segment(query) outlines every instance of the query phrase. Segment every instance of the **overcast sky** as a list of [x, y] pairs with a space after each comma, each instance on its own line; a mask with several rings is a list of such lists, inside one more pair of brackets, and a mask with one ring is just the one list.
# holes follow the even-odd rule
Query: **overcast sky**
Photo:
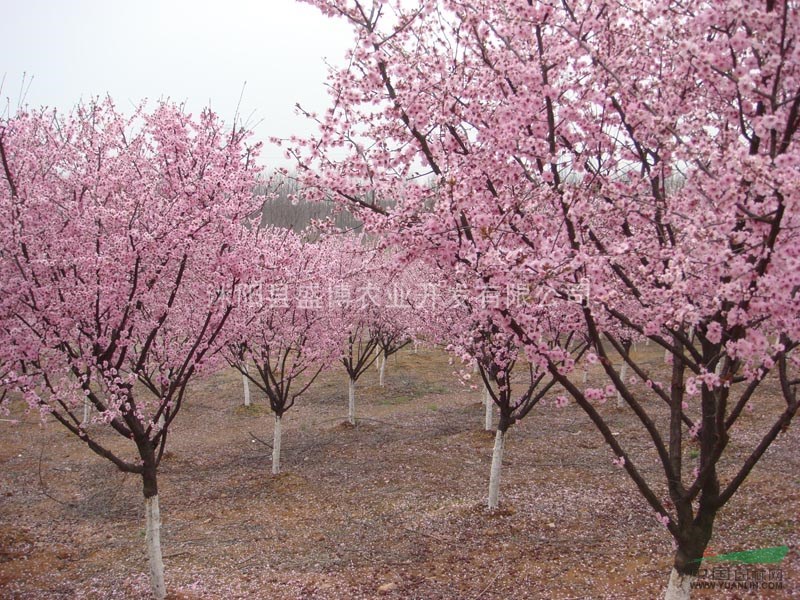
[[[245, 82], [240, 114], [262, 140], [314, 131], [304, 118], [294, 115], [295, 102], [317, 111], [327, 106], [324, 59], [341, 65], [351, 34], [344, 22], [323, 17], [313, 7], [288, 0], [0, 0], [0, 79], [5, 78], [1, 92], [4, 109], [8, 100], [14, 110], [19, 100], [24, 74], [33, 79], [23, 100], [31, 106], [45, 105], [67, 110], [80, 100], [109, 93], [120, 108], [163, 97], [184, 101], [192, 112], [209, 105], [228, 122], [232, 121]], [[266, 147], [262, 159], [266, 166], [285, 164], [278, 149]]]

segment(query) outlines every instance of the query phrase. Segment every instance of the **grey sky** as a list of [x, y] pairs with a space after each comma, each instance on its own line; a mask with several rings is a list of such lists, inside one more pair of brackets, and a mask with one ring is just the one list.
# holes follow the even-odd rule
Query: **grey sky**
[[[18, 102], [24, 73], [34, 78], [24, 101], [31, 106], [48, 105], [64, 110], [92, 96], [110, 94], [119, 107], [131, 106], [146, 98], [152, 100], [164, 97], [183, 102], [194, 112], [209, 105], [228, 122], [232, 121], [245, 80], [246, 84], [239, 114], [253, 128], [259, 138], [309, 133], [313, 129], [304, 118], [293, 115], [295, 102], [318, 111], [326, 106], [324, 57], [334, 64], [341, 64], [351, 35], [345, 23], [322, 16], [313, 7], [290, 0], [161, 0], [0, 0], [0, 78], [5, 77], [2, 93], [3, 107], [8, 99], [13, 110]], [[268, 166], [284, 163], [277, 148], [265, 147], [263, 161]]]

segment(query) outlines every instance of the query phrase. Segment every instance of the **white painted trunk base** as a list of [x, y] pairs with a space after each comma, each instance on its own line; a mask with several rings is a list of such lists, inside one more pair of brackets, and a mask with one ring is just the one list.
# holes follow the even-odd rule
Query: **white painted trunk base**
[[82, 424], [84, 425], [88, 424], [90, 419], [91, 413], [91, 403], [89, 399], [85, 397], [83, 404], [83, 413]]
[[382, 361], [381, 359], [381, 364], [380, 373], [378, 377], [378, 385], [382, 386], [383, 388], [384, 377], [386, 374], [386, 357], [384, 356]]
[[146, 530], [146, 544], [150, 574], [151, 586], [153, 597], [157, 600], [164, 600], [166, 593], [164, 575], [164, 568], [160, 540], [160, 530], [161, 524], [158, 494], [149, 498], [145, 498]]
[[355, 381], [352, 379], [349, 380], [348, 399], [348, 420], [350, 424], [354, 425], [356, 424], [355, 415]]
[[280, 416], [276, 415], [275, 417], [274, 428], [272, 462], [272, 474], [275, 475], [279, 474], [280, 470], [281, 443], [282, 435], [282, 420]]
[[688, 575], [680, 575], [674, 567], [673, 567], [669, 580], [664, 600], [689, 600], [691, 595], [691, 585], [694, 579], [694, 576]]
[[499, 493], [502, 464], [504, 449], [504, 433], [498, 429], [496, 433], [492, 459], [489, 488], [488, 507], [491, 510], [497, 509], [499, 505]]
[[491, 431], [493, 423], [493, 402], [490, 395], [488, 388], [484, 386], [484, 405], [485, 409], [484, 422], [484, 427], [485, 431]]
[[[624, 383], [627, 376], [628, 363], [624, 362], [621, 367], [619, 373], [620, 378]], [[618, 390], [617, 395], [617, 408], [623, 408], [625, 405], [623, 398], [620, 392]]]
[[248, 371], [246, 363], [244, 366], [244, 371], [245, 371], [242, 375], [243, 384], [244, 402], [244, 407], [249, 407], [251, 404], [251, 397], [250, 390], [249, 379], [246, 374]]

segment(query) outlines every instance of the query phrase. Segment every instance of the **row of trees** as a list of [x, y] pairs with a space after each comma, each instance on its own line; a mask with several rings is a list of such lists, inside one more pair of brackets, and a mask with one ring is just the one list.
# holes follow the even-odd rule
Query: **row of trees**
[[[797, 256], [800, 102], [799, 12], [796, 0], [600, 3], [590, 0], [464, 1], [309, 0], [328, 15], [346, 18], [356, 37], [347, 67], [330, 75], [334, 106], [321, 117], [318, 138], [290, 141], [306, 199], [339, 202], [372, 234], [371, 243], [332, 236], [307, 245], [295, 234], [259, 226], [262, 203], [255, 196], [257, 147], [248, 147], [245, 132], [224, 129], [210, 112], [193, 120], [171, 105], [123, 118], [109, 102], [78, 109], [66, 119], [44, 112], [5, 119], [0, 127], [0, 155], [5, 183], [0, 200], [0, 371], [6, 388], [12, 388], [121, 469], [142, 475], [154, 595], [164, 596], [156, 471], [190, 379], [228, 361], [263, 391], [276, 415], [275, 469], [279, 467], [281, 418], [324, 362], [340, 360], [350, 377], [350, 419], [355, 419], [355, 383], [381, 349], [385, 357], [402, 342], [389, 311], [355, 310], [341, 300], [345, 289], [369, 289], [362, 278], [408, 276], [463, 291], [464, 300], [422, 318], [423, 328], [478, 368], [488, 394], [500, 409], [491, 484], [497, 490], [505, 432], [554, 387], [584, 410], [641, 494], [674, 538], [677, 547], [665, 597], [687, 598], [718, 514], [797, 412], [800, 268]], [[782, 404], [757, 443], [736, 463], [728, 452], [744, 407], [761, 400], [766, 377], [778, 380]], [[662, 469], [659, 479], [640, 470], [641, 456], [616, 437], [596, 403], [614, 390], [649, 441]], [[671, 360], [671, 381], [659, 385], [629, 349], [640, 339], [661, 347]], [[88, 401], [97, 413], [93, 418], [132, 442], [130, 455], [119, 455], [103, 445], [77, 414]], [[317, 291], [283, 303], [247, 301], [256, 285], [280, 294], [289, 282], [311, 282]], [[606, 386], [589, 387], [574, 367], [580, 358], [601, 364]], [[527, 368], [520, 394], [512, 394], [512, 377]], [[316, 301], [335, 308], [323, 316], [309, 309]], [[696, 458], [685, 450], [688, 439], [700, 444]], [[655, 405], [668, 407], [667, 420], [654, 417]], [[417, 298], [403, 298], [417, 313], [423, 310]], [[623, 369], [612, 364], [611, 350], [624, 360]]]
[[[0, 155], [3, 171], [0, 271], [4, 288], [0, 303], [0, 355], [3, 401], [7, 390], [15, 390], [44, 418], [56, 419], [94, 452], [142, 479], [148, 556], [154, 597], [166, 595], [161, 554], [158, 474], [171, 426], [185, 402], [189, 381], [230, 364], [243, 375], [247, 401], [252, 383], [274, 413], [272, 473], [280, 472], [283, 418], [324, 369], [339, 363], [347, 372], [349, 383], [348, 422], [356, 424], [355, 388], [360, 376], [377, 360], [383, 385], [386, 360], [413, 340], [443, 344], [469, 364], [475, 361], [501, 414], [490, 482], [489, 507], [497, 508], [504, 433], [553, 386], [552, 378], [534, 394], [545, 373], [529, 366], [531, 382], [521, 399], [511, 397], [511, 375], [519, 351], [508, 335], [475, 321], [479, 316], [467, 289], [454, 294], [445, 272], [413, 261], [362, 236], [296, 231], [264, 224], [262, 214], [270, 212], [258, 190], [257, 146], [248, 146], [245, 132], [227, 130], [209, 111], [194, 120], [169, 103], [125, 117], [108, 101], [78, 108], [66, 117], [45, 111], [16, 115], [0, 125]], [[109, 428], [130, 443], [121, 447], [106, 443]], [[486, 331], [488, 338], [475, 337], [474, 331]]]
[[[800, 269], [798, 245], [800, 166], [800, 7], [795, 0], [598, 2], [591, 0], [443, 0], [412, 3], [381, 0], [305, 0], [329, 16], [342, 18], [352, 26], [354, 39], [347, 66], [330, 73], [331, 107], [320, 120], [320, 134], [312, 139], [284, 141], [289, 155], [296, 157], [303, 182], [320, 199], [333, 199], [351, 208], [368, 229], [403, 248], [408, 258], [426, 261], [468, 290], [481, 286], [498, 291], [499, 302], [472, 315], [472, 338], [487, 386], [501, 395], [507, 366], [522, 352], [532, 366], [531, 384], [555, 383], [586, 412], [646, 502], [670, 531], [677, 548], [665, 598], [687, 598], [718, 514], [797, 412]], [[660, 481], [639, 469], [641, 458], [616, 437], [595, 404], [605, 396], [605, 388], [587, 387], [572, 367], [581, 352], [601, 365], [607, 383], [635, 418], [660, 461]], [[772, 410], [772, 424], [737, 463], [728, 455], [744, 406], [763, 400], [762, 384], [768, 376], [778, 380], [782, 407]], [[663, 348], [672, 364], [669, 384], [657, 384], [630, 350], [630, 342], [645, 339]], [[646, 392], [638, 391], [608, 357], [612, 348]], [[650, 399], [670, 410], [667, 421], [653, 417]], [[695, 439], [701, 448], [696, 459], [684, 450]], [[521, 297], [507, 292], [520, 286], [530, 290]]]
[[[261, 392], [275, 416], [272, 473], [280, 470], [282, 418], [323, 369], [338, 361], [350, 374], [350, 421], [355, 424], [354, 383], [376, 357], [375, 348], [388, 357], [412, 336], [408, 305], [388, 305], [389, 282], [398, 280], [391, 256], [360, 236], [333, 234], [308, 242], [295, 231], [261, 224], [263, 197], [253, 192], [258, 182], [257, 146], [249, 146], [245, 132], [226, 129], [210, 111], [193, 118], [166, 102], [125, 117], [108, 99], [62, 116], [46, 111], [19, 114], [0, 123], [0, 159], [4, 184], [0, 193], [0, 375], [3, 388], [0, 409], [7, 410], [10, 397], [22, 397], [32, 409], [60, 423], [91, 449], [123, 470], [141, 476], [146, 522], [146, 540], [153, 595], [162, 599], [166, 593], [161, 549], [158, 473], [172, 425], [186, 401], [190, 381], [230, 364]], [[127, 441], [124, 445], [107, 442], [110, 429]]]
[[[271, 200], [258, 188], [257, 146], [248, 146], [245, 132], [227, 130], [210, 111], [195, 120], [170, 103], [125, 117], [109, 99], [62, 116], [52, 112], [23, 113], [0, 124], [0, 157], [5, 185], [0, 196], [0, 277], [4, 286], [0, 302], [0, 410], [7, 410], [12, 389], [45, 418], [58, 421], [97, 454], [141, 478], [145, 510], [147, 552], [154, 598], [166, 595], [160, 537], [158, 473], [172, 425], [186, 401], [189, 382], [229, 365], [242, 373], [247, 403], [252, 383], [274, 414], [272, 474], [280, 473], [283, 418], [324, 369], [342, 365], [349, 378], [348, 422], [356, 425], [356, 382], [377, 360], [382, 386], [387, 359], [411, 342], [442, 344], [466, 362], [477, 360], [501, 414], [490, 482], [489, 507], [497, 508], [503, 435], [511, 423], [525, 415], [553, 382], [530, 401], [535, 379], [522, 399], [512, 401], [510, 383], [516, 348], [503, 353], [501, 346], [512, 342], [495, 330], [493, 343], [471, 338], [475, 325], [466, 289], [455, 295], [441, 272], [411, 261], [363, 236], [278, 228], [263, 222]], [[108, 444], [108, 428], [128, 442], [124, 445]]]

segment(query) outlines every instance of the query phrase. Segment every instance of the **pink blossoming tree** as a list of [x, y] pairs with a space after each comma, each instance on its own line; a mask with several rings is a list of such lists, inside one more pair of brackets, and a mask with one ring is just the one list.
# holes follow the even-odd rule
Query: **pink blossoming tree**
[[266, 397], [274, 417], [272, 473], [276, 475], [280, 472], [283, 416], [313, 383], [322, 370], [338, 357], [338, 337], [331, 326], [328, 310], [327, 245], [307, 243], [298, 235], [287, 229], [266, 228], [256, 232], [249, 247], [250, 255], [257, 261], [261, 279], [253, 282], [247, 292], [239, 296], [232, 319], [235, 333], [229, 336], [232, 340], [225, 354], [228, 361]]
[[[160, 517], [157, 474], [171, 427], [186, 399], [187, 383], [198, 374], [209, 369], [222, 345], [232, 305], [224, 299], [232, 297], [242, 278], [237, 248], [243, 230], [241, 220], [253, 212], [254, 156], [241, 132], [226, 130], [211, 111], [193, 118], [166, 102], [126, 118], [108, 101], [80, 106], [67, 116], [45, 111], [20, 114], [0, 121], [0, 157], [2, 161], [2, 187], [0, 191], [0, 275], [4, 291], [0, 304], [0, 354], [12, 370], [9, 377], [33, 410], [60, 423], [93, 451], [123, 470], [141, 476], [146, 516], [146, 539], [153, 596], [162, 599], [166, 594], [160, 542]], [[127, 448], [106, 442], [109, 430], [128, 441]], [[80, 417], [87, 399], [96, 412], [87, 424]]]
[[338, 337], [338, 357], [348, 376], [348, 423], [356, 426], [356, 382], [376, 360], [379, 341], [376, 326], [385, 291], [373, 278], [376, 273], [380, 273], [383, 267], [379, 251], [375, 248], [375, 244], [363, 236], [340, 232], [330, 234], [320, 241], [327, 263], [326, 271], [328, 324]]
[[[795, 0], [600, 3], [588, 0], [489, 0], [400, 2], [345, 0], [309, 0], [326, 14], [350, 21], [357, 37], [346, 68], [331, 73], [330, 88], [336, 101], [320, 121], [320, 135], [307, 143], [291, 141], [288, 149], [306, 170], [306, 182], [371, 216], [362, 220], [428, 260], [436, 261], [459, 273], [472, 269], [487, 286], [528, 284], [532, 292], [522, 303], [497, 309], [497, 323], [516, 336], [530, 360], [547, 370], [588, 415], [651, 508], [672, 535], [677, 548], [665, 598], [687, 598], [718, 514], [798, 411], [796, 347], [800, 337], [800, 259], [795, 232], [799, 224], [800, 150], [796, 136], [800, 127], [800, 8]], [[545, 335], [541, 307], [570, 301], [576, 285], [590, 290], [578, 313], [580, 336], [588, 341], [607, 381], [602, 389], [584, 387], [563, 364], [567, 350]], [[619, 394], [659, 458], [660, 478], [643, 473], [639, 456], [617, 438], [596, 406], [609, 386]], [[746, 405], [763, 400], [764, 411], [772, 410], [772, 424], [737, 463], [728, 451], [740, 416]], [[669, 383], [658, 384], [622, 341], [644, 337], [665, 350], [672, 363]], [[616, 369], [604, 345], [610, 345], [644, 386], [635, 388]], [[771, 376], [780, 384], [780, 407], [764, 398], [762, 382]], [[695, 459], [685, 451], [687, 439], [695, 438], [701, 449]], [[668, 416], [656, 416], [650, 398], [668, 406]], [[418, 185], [425, 173], [436, 179], [433, 186]]]

